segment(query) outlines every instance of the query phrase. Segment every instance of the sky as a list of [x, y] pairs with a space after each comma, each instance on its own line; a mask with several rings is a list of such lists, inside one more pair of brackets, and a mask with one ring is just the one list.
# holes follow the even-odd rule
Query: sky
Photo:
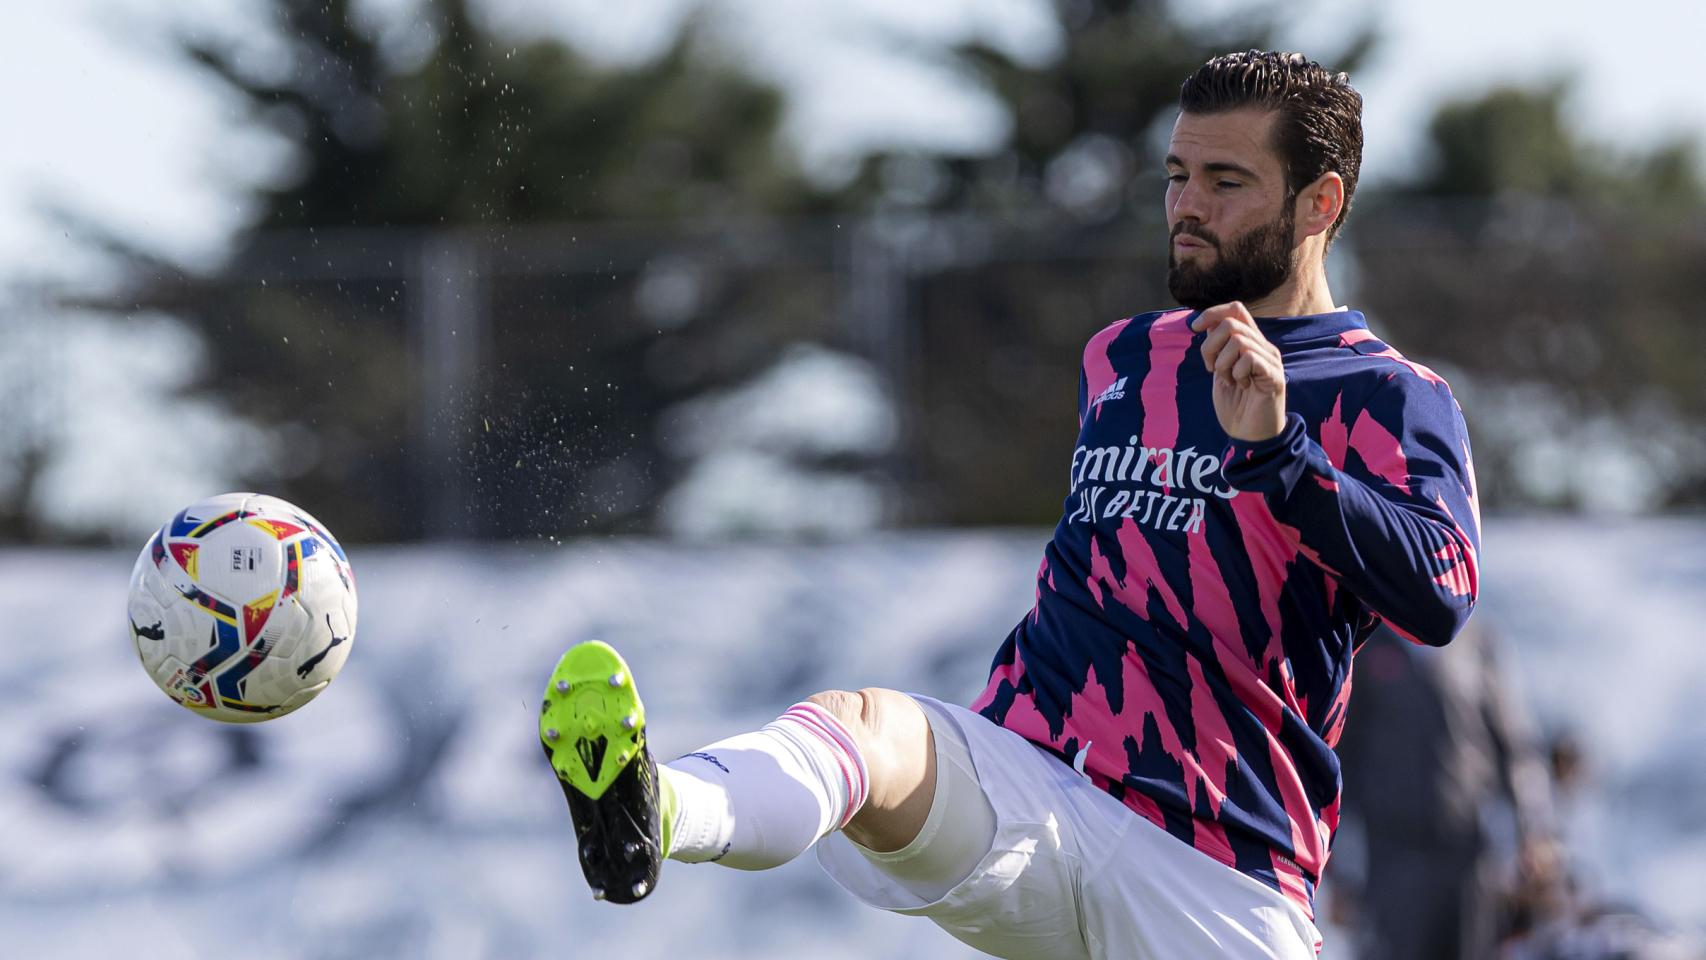
[[[101, 220], [190, 262], [211, 262], [246, 214], [241, 189], [275, 165], [277, 152], [264, 138], [242, 135], [231, 102], [170, 59], [163, 38], [169, 21], [199, 32], [241, 31], [254, 20], [258, 0], [61, 0], [57, 3], [0, 5], [0, 126], [9, 147], [0, 150], [0, 279], [25, 271], [74, 272], [86, 265], [44, 211], [52, 205]], [[1699, 92], [1697, 38], [1706, 23], [1706, 11], [1682, 0], [1627, 0], [1619, 5], [1552, 0], [1304, 0], [1285, 38], [1297, 49], [1331, 51], [1354, 26], [1373, 21], [1385, 40], [1374, 62], [1354, 77], [1366, 100], [1366, 181], [1402, 174], [1417, 162], [1420, 131], [1434, 104], [1496, 82], [1537, 82], [1573, 69], [1582, 75], [1573, 105], [1584, 128], [1608, 142], [1638, 145], [1672, 134], [1706, 137], [1706, 97]], [[719, 0], [715, 20], [740, 53], [791, 92], [790, 133], [807, 162], [828, 172], [869, 144], [943, 143], [974, 147], [998, 137], [1005, 121], [994, 104], [947, 69], [894, 54], [891, 35], [936, 43], [977, 35], [1025, 57], [1046, 58], [1058, 42], [1045, 0]], [[517, 34], [553, 30], [614, 61], [653, 51], [692, 0], [485, 0], [488, 17]], [[1195, 0], [1190, 17], [1236, 17], [1248, 0]], [[373, 12], [407, 7], [412, 0], [367, 0]]]

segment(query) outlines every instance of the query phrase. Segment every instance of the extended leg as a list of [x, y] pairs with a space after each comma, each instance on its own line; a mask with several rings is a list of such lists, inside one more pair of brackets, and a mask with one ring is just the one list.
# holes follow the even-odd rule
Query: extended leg
[[916, 838], [929, 817], [936, 783], [936, 760], [930, 726], [920, 706], [908, 696], [891, 690], [827, 691], [794, 706], [760, 730], [722, 740], [661, 767], [655, 766], [645, 740], [645, 714], [625, 662], [607, 645], [588, 642], [566, 652], [548, 683], [540, 723], [541, 740], [563, 787], [574, 820], [581, 863], [595, 895], [626, 903], [641, 899], [655, 887], [661, 858], [718, 862], [742, 869], [766, 869], [793, 859], [827, 833], [840, 828], [859, 845], [878, 852], [901, 850]]
[[767, 869], [793, 859], [826, 833], [839, 828], [858, 844], [880, 852], [900, 849], [917, 836], [929, 813], [936, 775], [931, 730], [920, 707], [908, 696], [891, 690], [869, 689], [856, 692], [827, 691], [794, 706], [762, 729], [711, 744], [666, 765], [659, 772], [678, 798], [670, 857], [686, 861], [714, 860], [741, 869]]

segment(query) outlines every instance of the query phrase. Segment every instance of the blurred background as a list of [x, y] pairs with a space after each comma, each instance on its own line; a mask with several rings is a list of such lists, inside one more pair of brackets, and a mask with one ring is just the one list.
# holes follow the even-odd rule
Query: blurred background
[[[72, 0], [0, 10], [0, 611], [16, 635], [0, 665], [0, 932], [28, 956], [148, 956], [367, 957], [678, 956], [971, 957], [934, 928], [858, 908], [806, 861], [763, 876], [681, 868], [640, 908], [593, 911], [574, 861], [566, 813], [531, 739], [535, 690], [562, 645], [596, 636], [622, 645], [650, 685], [655, 739], [667, 754], [752, 725], [816, 688], [881, 684], [969, 701], [998, 641], [1030, 605], [1036, 557], [1059, 515], [1082, 343], [1111, 320], [1167, 305], [1160, 155], [1182, 78], [1213, 53], [1252, 47], [1297, 49], [1350, 74], [1366, 98], [1364, 179], [1329, 266], [1337, 299], [1364, 311], [1377, 334], [1450, 380], [1469, 420], [1486, 514], [1482, 607], [1463, 669], [1382, 650], [1370, 684], [1410, 713], [1355, 698], [1374, 743], [1357, 775], [1376, 784], [1462, 752], [1490, 771], [1458, 792], [1477, 801], [1446, 830], [1464, 851], [1452, 880], [1485, 910], [1444, 904], [1437, 926], [1494, 924], [1478, 947], [1428, 947], [1416, 956], [1691, 956], [1706, 924], [1706, 647], [1706, 155], [1695, 43], [1706, 14], [1681, 0], [1624, 3], [1066, 0], [634, 0], [618, 5], [572, 0]], [[223, 728], [184, 715], [137, 670], [120, 608], [133, 550], [178, 507], [233, 488], [272, 492], [310, 509], [348, 545], [363, 590], [358, 648], [335, 687], [304, 712], [256, 728]], [[1329, 957], [1400, 956], [1380, 915], [1391, 830], [1422, 836], [1417, 821], [1351, 809], [1322, 901]]]

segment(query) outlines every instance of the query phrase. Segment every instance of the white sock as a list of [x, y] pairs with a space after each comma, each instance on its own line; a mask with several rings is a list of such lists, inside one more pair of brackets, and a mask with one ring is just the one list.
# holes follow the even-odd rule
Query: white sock
[[824, 835], [845, 825], [861, 807], [867, 794], [867, 770], [851, 735], [833, 715], [815, 703], [802, 701], [759, 730], [722, 740], [660, 767], [660, 773], [676, 791], [677, 809], [669, 858], [689, 862], [715, 861], [737, 869], [765, 870], [792, 860]]

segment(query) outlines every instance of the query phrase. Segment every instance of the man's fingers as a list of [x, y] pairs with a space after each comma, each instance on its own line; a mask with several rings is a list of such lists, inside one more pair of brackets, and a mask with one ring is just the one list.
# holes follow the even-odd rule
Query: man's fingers
[[[1209, 368], [1217, 379], [1244, 386], [1260, 383], [1269, 385], [1283, 381], [1283, 363], [1276, 348], [1257, 333], [1246, 330], [1232, 329], [1226, 336], [1223, 343], [1215, 352]], [[1209, 362], [1205, 350], [1205, 364]]]
[[1224, 348], [1218, 352], [1213, 368], [1213, 372], [1217, 378], [1225, 379], [1230, 377], [1233, 368], [1247, 350], [1247, 346], [1234, 334], [1228, 341]]
[[1235, 383], [1248, 384], [1251, 380], [1257, 368], [1255, 356], [1247, 351], [1242, 353], [1232, 367], [1231, 378]]
[[1270, 345], [1270, 349], [1249, 351], [1246, 356], [1250, 362], [1248, 378], [1245, 382], [1251, 385], [1271, 388], [1284, 383], [1283, 364], [1276, 351], [1272, 350]]
[[1210, 308], [1201, 315], [1193, 327], [1209, 330], [1201, 348], [1205, 369], [1212, 371], [1216, 369], [1218, 358], [1230, 339], [1241, 334], [1254, 334], [1258, 339], [1262, 339], [1247, 310], [1240, 304], [1235, 302]]
[[1260, 356], [1248, 343], [1239, 343], [1235, 352], [1230, 351], [1233, 360], [1225, 366], [1224, 375], [1229, 381], [1242, 387], [1249, 387], [1261, 362]]
[[1245, 386], [1258, 382], [1270, 384], [1282, 378], [1278, 371], [1284, 366], [1278, 350], [1262, 333], [1254, 319], [1242, 303], [1234, 302], [1213, 307], [1202, 312], [1192, 325], [1194, 329], [1208, 331], [1200, 348], [1205, 369], [1219, 379]]
[[1208, 308], [1200, 313], [1198, 317], [1191, 322], [1191, 330], [1198, 332], [1213, 329], [1228, 319], [1236, 319], [1251, 320], [1251, 315], [1241, 302], [1234, 301]]
[[1233, 325], [1221, 323], [1213, 328], [1205, 339], [1201, 349], [1203, 359], [1206, 369], [1213, 371], [1218, 358], [1234, 331]]

